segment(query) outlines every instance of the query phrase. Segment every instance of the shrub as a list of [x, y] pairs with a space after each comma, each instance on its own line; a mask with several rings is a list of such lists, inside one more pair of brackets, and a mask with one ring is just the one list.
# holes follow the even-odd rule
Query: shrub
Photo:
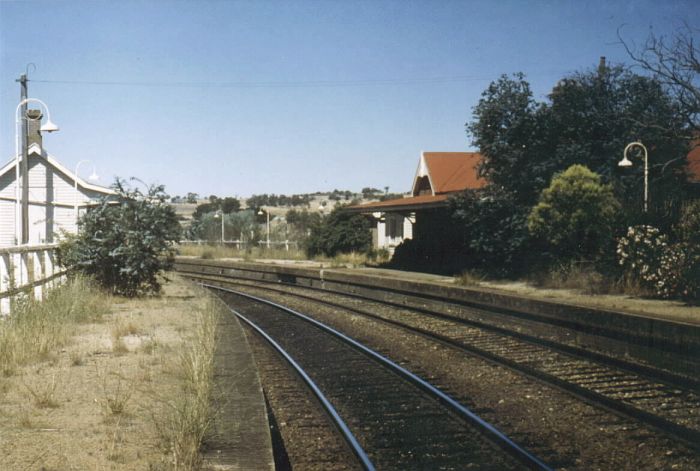
[[124, 181], [117, 179], [113, 187], [117, 193], [117, 202], [106, 198], [80, 218], [78, 235], [67, 238], [61, 245], [59, 252], [59, 260], [65, 266], [92, 276], [102, 285], [114, 293], [130, 296], [160, 291], [158, 275], [171, 266], [174, 254], [173, 244], [179, 239], [180, 229], [174, 209], [166, 203], [168, 197], [161, 186], [150, 186], [146, 194], [126, 188]]
[[360, 252], [367, 253], [371, 248], [371, 241], [370, 222], [363, 216], [344, 211], [342, 206], [336, 206], [327, 217], [311, 228], [311, 233], [307, 242], [306, 252], [308, 256], [313, 257], [319, 255], [324, 255], [332, 257], [340, 253]]
[[646, 225], [629, 227], [627, 234], [618, 241], [617, 251], [619, 263], [623, 270], [624, 276], [630, 281], [638, 282], [640, 285], [656, 292], [662, 255], [668, 248], [667, 237], [654, 227]]
[[538, 203], [530, 212], [527, 223], [530, 233], [544, 242], [556, 260], [584, 260], [598, 257], [615, 224], [616, 215], [619, 211], [619, 204], [613, 194], [612, 186], [602, 184], [600, 176], [581, 165], [573, 165], [566, 170], [553, 178], [549, 187], [543, 190]]
[[690, 302], [696, 303], [700, 302], [700, 200], [689, 202], [682, 208], [680, 218], [674, 229], [679, 242], [674, 249], [675, 255], [669, 257], [662, 266], [676, 267], [681, 286], [679, 290], [680, 297]]
[[620, 263], [628, 280], [636, 281], [642, 286], [652, 291], [658, 296], [665, 298], [673, 298], [678, 297], [690, 302], [697, 302], [700, 298], [700, 248], [694, 243], [683, 240], [675, 244], [669, 244], [667, 236], [661, 234], [658, 229], [650, 226], [635, 226], [628, 229], [627, 235], [619, 240], [617, 251]]

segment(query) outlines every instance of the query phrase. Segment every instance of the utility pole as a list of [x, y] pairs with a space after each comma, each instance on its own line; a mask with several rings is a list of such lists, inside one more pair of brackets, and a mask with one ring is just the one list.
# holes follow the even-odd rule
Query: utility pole
[[21, 108], [21, 158], [20, 165], [22, 182], [21, 186], [22, 190], [21, 201], [22, 201], [21, 216], [21, 244], [27, 244], [29, 240], [29, 231], [28, 214], [29, 206], [28, 202], [29, 192], [28, 165], [27, 132], [27, 104], [25, 100], [28, 98], [27, 84], [28, 79], [26, 74], [22, 74], [16, 81], [21, 83], [21, 102], [24, 102]]

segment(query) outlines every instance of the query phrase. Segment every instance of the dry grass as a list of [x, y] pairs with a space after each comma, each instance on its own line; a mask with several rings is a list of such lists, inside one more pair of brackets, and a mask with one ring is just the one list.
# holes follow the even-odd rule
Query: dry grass
[[133, 394], [135, 385], [133, 380], [129, 380], [120, 372], [109, 372], [102, 375], [102, 398], [101, 405], [106, 416], [119, 416], [126, 413], [127, 405]]
[[484, 274], [477, 271], [464, 271], [459, 275], [455, 277], [455, 283], [459, 285], [464, 286], [475, 287], [480, 285], [487, 278]]
[[203, 309], [196, 313], [197, 323], [193, 337], [180, 349], [178, 362], [173, 368], [173, 372], [180, 377], [181, 391], [175, 398], [162, 400], [163, 405], [160, 416], [154, 416], [154, 422], [168, 451], [172, 457], [174, 469], [183, 470], [196, 469], [200, 464], [200, 446], [213, 421], [215, 412], [211, 408], [212, 398], [214, 355], [219, 317], [223, 311], [220, 303], [210, 297]]
[[204, 259], [215, 259], [230, 258], [247, 260], [262, 259], [301, 260], [305, 260], [306, 256], [303, 250], [296, 249], [291, 247], [288, 251], [283, 248], [278, 248], [254, 247], [244, 250], [218, 245], [188, 245], [179, 245], [178, 251], [180, 255], [198, 257]]
[[[48, 329], [47, 318], [41, 325], [57, 336], [59, 340], [42, 340], [34, 352], [23, 351], [10, 362], [2, 360], [10, 376], [0, 376], [0, 470], [27, 469], [195, 469], [199, 462], [199, 446], [215, 412], [210, 405], [212, 370], [217, 307], [176, 276], [166, 285], [162, 296], [139, 299], [109, 298], [110, 306], [103, 319], [93, 315], [93, 310], [72, 316], [58, 315], [58, 319], [75, 318], [64, 330]], [[5, 350], [17, 339], [41, 333], [22, 325], [22, 336], [15, 331], [10, 335], [10, 319], [1, 325]], [[128, 348], [128, 355], [113, 351], [115, 337]], [[85, 299], [92, 296], [87, 286], [74, 291], [74, 296]], [[97, 293], [98, 298], [105, 300], [105, 295]]]
[[52, 353], [59, 347], [66, 344], [72, 335], [74, 325], [100, 318], [106, 311], [109, 304], [109, 296], [96, 288], [93, 283], [86, 278], [77, 276], [66, 283], [50, 291], [43, 302], [29, 301], [18, 303], [12, 316], [0, 323], [0, 372], [6, 376], [12, 375], [18, 367], [38, 359], [51, 359]]
[[386, 251], [382, 251], [376, 254], [369, 254], [361, 252], [340, 253], [333, 257], [318, 256], [314, 258], [314, 260], [323, 264], [329, 264], [331, 268], [352, 268], [372, 266], [377, 266], [389, 261], [391, 257]]
[[50, 379], [44, 378], [40, 378], [40, 380], [32, 383], [28, 383], [22, 380], [22, 383], [31, 396], [36, 407], [41, 408], [57, 408], [60, 404], [57, 396], [57, 392], [59, 381], [55, 373], [51, 375]]

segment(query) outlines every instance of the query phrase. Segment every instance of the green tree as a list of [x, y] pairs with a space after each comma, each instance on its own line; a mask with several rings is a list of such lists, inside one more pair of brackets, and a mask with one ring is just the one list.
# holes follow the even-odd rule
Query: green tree
[[601, 177], [582, 165], [574, 165], [553, 178], [549, 187], [542, 192], [539, 202], [529, 214], [527, 224], [531, 234], [545, 243], [556, 260], [586, 260], [600, 255], [601, 249], [611, 241], [620, 207], [613, 193], [612, 185], [601, 184]]
[[529, 83], [525, 79], [521, 72], [511, 78], [505, 75], [489, 85], [473, 111], [473, 121], [467, 124], [467, 132], [472, 136], [472, 144], [480, 150], [483, 160], [479, 168], [479, 174], [495, 186], [504, 188], [517, 195], [526, 204], [534, 202], [537, 194], [548, 183], [551, 165], [544, 154], [548, 134], [543, 106], [533, 99]]
[[459, 228], [460, 237], [453, 244], [463, 251], [462, 258], [465, 264], [464, 268], [474, 268], [496, 276], [513, 276], [521, 273], [527, 265], [525, 261], [530, 253], [530, 239], [526, 224], [529, 208], [523, 204], [515, 194], [495, 185], [491, 185], [485, 188], [476, 190], [467, 190], [450, 198], [450, 210], [452, 221], [456, 222], [450, 229], [455, 232]]
[[220, 203], [220, 208], [225, 214], [229, 214], [240, 210], [241, 205], [240, 201], [236, 198], [232, 197], [224, 197], [223, 199], [219, 199], [217, 203]]
[[550, 130], [550, 145], [547, 155], [555, 165], [550, 169], [559, 172], [574, 164], [582, 164], [601, 176], [605, 183], [613, 183], [616, 195], [634, 221], [642, 218], [643, 186], [643, 160], [638, 157], [633, 168], [621, 169], [617, 164], [627, 143], [641, 140], [649, 151], [650, 193], [650, 216], [658, 227], [667, 228], [677, 218], [681, 203], [688, 193], [688, 184], [683, 169], [688, 149], [683, 120], [678, 111], [678, 104], [655, 79], [634, 74], [619, 66], [608, 67], [602, 65], [594, 71], [574, 74], [559, 82], [552, 92], [547, 108]]
[[118, 179], [113, 186], [118, 196], [117, 201], [106, 198], [80, 218], [78, 234], [67, 239], [60, 247], [60, 262], [67, 267], [94, 277], [99, 283], [115, 293], [131, 297], [160, 290], [159, 274], [171, 267], [175, 251], [173, 246], [180, 238], [180, 228], [174, 209], [166, 202], [168, 198], [162, 186], [150, 186], [144, 195], [139, 189], [129, 189], [123, 180]]
[[368, 252], [371, 247], [371, 236], [370, 229], [371, 225], [368, 219], [363, 216], [343, 211], [343, 206], [338, 205], [318, 224], [313, 226], [307, 244], [306, 253], [311, 257], [322, 254], [329, 256], [334, 256], [340, 253], [359, 252]]

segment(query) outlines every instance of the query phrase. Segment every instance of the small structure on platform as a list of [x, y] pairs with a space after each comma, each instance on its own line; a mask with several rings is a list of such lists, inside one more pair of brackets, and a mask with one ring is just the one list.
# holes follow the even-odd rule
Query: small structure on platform
[[468, 189], [476, 189], [485, 186], [486, 181], [478, 176], [477, 167], [482, 158], [480, 153], [473, 152], [422, 152], [413, 181], [411, 196], [402, 198], [350, 206], [347, 211], [371, 215], [377, 224], [372, 230], [374, 248], [385, 249], [392, 253], [397, 245], [418, 235], [421, 231], [440, 230], [434, 224], [442, 224], [441, 219], [435, 216], [442, 213], [447, 206], [449, 195]]
[[[72, 233], [77, 232], [77, 220], [89, 206], [95, 205], [100, 198], [116, 195], [114, 190], [86, 182], [67, 169], [43, 149], [42, 144], [41, 132], [39, 128], [41, 115], [28, 120], [28, 201], [28, 243], [34, 245], [54, 242], [61, 231]], [[0, 168], [0, 247], [16, 245], [21, 237], [16, 228], [22, 226], [18, 220], [22, 212], [18, 210], [21, 200], [16, 196], [22, 193], [17, 186], [21, 187], [22, 175], [17, 182], [16, 166], [20, 160], [15, 158]]]

